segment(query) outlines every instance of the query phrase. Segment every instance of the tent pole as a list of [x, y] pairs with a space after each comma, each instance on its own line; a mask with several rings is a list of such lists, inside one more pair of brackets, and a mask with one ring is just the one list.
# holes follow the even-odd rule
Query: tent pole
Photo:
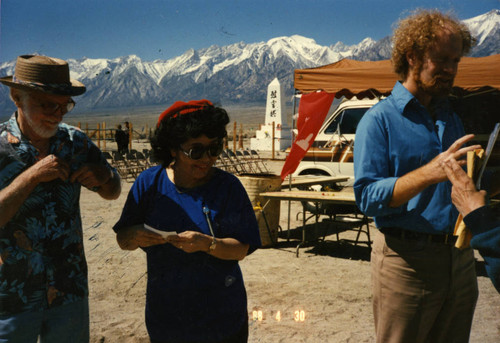
[[[296, 111], [296, 100], [297, 96], [296, 96], [299, 92], [296, 88], [295, 90], [292, 101], [292, 118], [291, 133], [291, 137], [292, 145], [295, 139], [293, 130], [295, 126], [295, 116], [294, 118]], [[287, 243], [290, 239], [290, 225], [291, 205], [291, 201], [288, 201], [288, 205], [287, 234]], [[291, 190], [292, 184], [292, 176], [290, 173], [289, 178], [289, 190]]]

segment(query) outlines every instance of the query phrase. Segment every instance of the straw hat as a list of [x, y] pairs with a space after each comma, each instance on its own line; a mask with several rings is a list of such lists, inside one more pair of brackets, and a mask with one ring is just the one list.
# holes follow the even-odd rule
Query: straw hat
[[83, 94], [86, 90], [85, 86], [80, 82], [76, 80], [70, 79], [69, 72], [69, 67], [67, 62], [61, 59], [44, 56], [30, 55], [24, 55], [17, 58], [14, 75], [0, 78], [0, 82], [10, 87], [29, 90], [33, 90], [58, 95], [67, 95], [74, 96]]

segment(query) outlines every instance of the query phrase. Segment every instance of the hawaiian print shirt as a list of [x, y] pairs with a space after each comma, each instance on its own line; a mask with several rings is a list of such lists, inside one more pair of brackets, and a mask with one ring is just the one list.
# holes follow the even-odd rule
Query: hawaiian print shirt
[[[26, 311], [37, 311], [82, 299], [88, 295], [87, 267], [84, 252], [82, 227], [79, 204], [81, 185], [59, 179], [39, 184], [33, 191], [14, 216], [4, 227], [0, 227], [0, 317]], [[15, 113], [8, 121], [0, 124], [0, 189], [5, 188], [22, 172], [37, 162], [39, 152], [21, 132], [17, 123]], [[111, 168], [99, 150], [84, 133], [73, 127], [62, 123], [54, 137], [51, 138], [49, 152], [65, 160], [70, 164], [72, 173], [86, 163], [99, 163]]]

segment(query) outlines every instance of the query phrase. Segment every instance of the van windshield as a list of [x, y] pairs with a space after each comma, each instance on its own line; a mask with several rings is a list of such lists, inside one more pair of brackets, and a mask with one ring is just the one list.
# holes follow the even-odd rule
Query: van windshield
[[340, 133], [345, 134], [355, 134], [356, 129], [358, 124], [362, 117], [366, 112], [370, 108], [349, 108], [342, 111], [328, 126], [325, 130], [325, 134], [332, 134], [336, 132], [340, 123]]

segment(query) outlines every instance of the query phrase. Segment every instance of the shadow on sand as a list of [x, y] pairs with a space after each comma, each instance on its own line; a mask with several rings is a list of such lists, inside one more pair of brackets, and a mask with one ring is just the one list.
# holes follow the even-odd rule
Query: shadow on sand
[[[305, 242], [301, 244], [299, 254], [309, 254], [334, 257], [355, 260], [369, 261], [371, 250], [368, 246], [366, 241], [361, 240], [355, 246], [355, 240], [342, 238], [338, 240], [336, 235], [350, 230], [336, 230], [320, 225], [316, 228], [314, 224], [310, 224], [305, 226]], [[290, 230], [289, 232], [280, 230], [278, 243], [269, 248], [280, 249], [286, 249], [295, 248], [302, 242], [302, 227], [298, 227]]]

